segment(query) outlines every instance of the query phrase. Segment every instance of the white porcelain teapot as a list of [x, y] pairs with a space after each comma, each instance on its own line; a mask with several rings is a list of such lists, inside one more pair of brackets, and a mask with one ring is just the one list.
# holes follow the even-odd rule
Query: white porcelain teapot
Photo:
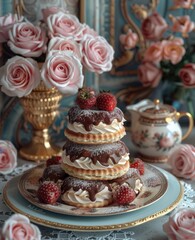
[[[189, 136], [193, 128], [193, 119], [191, 114], [187, 112], [177, 112], [175, 108], [170, 105], [163, 104], [157, 99], [153, 101], [146, 99], [136, 104], [127, 106], [127, 110], [130, 114], [131, 125], [130, 129], [131, 137], [132, 142], [140, 156], [144, 161], [153, 162], [163, 162], [167, 161], [168, 156], [173, 147]], [[187, 117], [189, 125], [187, 130], [183, 136], [181, 127], [178, 120], [182, 117]]]

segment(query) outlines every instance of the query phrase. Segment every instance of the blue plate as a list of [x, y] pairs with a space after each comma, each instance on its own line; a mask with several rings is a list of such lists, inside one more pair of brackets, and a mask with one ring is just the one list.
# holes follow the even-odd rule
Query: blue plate
[[157, 201], [147, 207], [136, 210], [136, 211], [119, 214], [115, 216], [101, 216], [92, 218], [85, 216], [75, 216], [67, 215], [56, 213], [42, 209], [32, 204], [23, 198], [19, 192], [18, 188], [16, 187], [19, 181], [20, 177], [16, 177], [9, 181], [4, 188], [3, 193], [3, 197], [5, 202], [10, 209], [17, 213], [19, 213], [27, 216], [32, 222], [49, 227], [65, 230], [84, 231], [103, 231], [121, 229], [129, 228], [138, 225], [142, 224], [160, 217], [168, 213], [174, 209], [179, 203], [182, 199], [183, 195], [183, 188], [180, 182], [171, 174], [164, 170], [157, 168], [157, 169], [164, 174], [168, 182], [168, 186], [167, 190], [163, 196]]

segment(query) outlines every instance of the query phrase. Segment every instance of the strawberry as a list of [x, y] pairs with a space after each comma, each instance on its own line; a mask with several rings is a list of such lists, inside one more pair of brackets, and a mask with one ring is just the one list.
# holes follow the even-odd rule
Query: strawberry
[[96, 96], [95, 92], [92, 88], [86, 87], [79, 89], [79, 91], [76, 99], [76, 103], [78, 104], [81, 109], [91, 109], [94, 105], [95, 107], [96, 101]]
[[38, 188], [37, 195], [37, 196], [40, 202], [48, 204], [52, 204], [56, 202], [61, 194], [61, 191], [57, 184], [51, 181], [46, 181]]
[[139, 158], [134, 158], [134, 159], [130, 161], [130, 166], [131, 168], [135, 168], [138, 169], [138, 170], [141, 176], [142, 175], [143, 175], [145, 171], [144, 162]]
[[96, 102], [97, 108], [101, 110], [109, 111], [113, 111], [116, 106], [117, 102], [117, 101], [114, 95], [108, 92], [101, 92], [97, 97]]
[[130, 203], [136, 198], [136, 194], [134, 190], [128, 186], [124, 185], [123, 185], [119, 187], [116, 192], [115, 199], [116, 197], [116, 202], [120, 205], [125, 205]]
[[56, 165], [61, 163], [62, 161], [62, 160], [61, 156], [53, 156], [46, 161], [46, 165], [47, 167], [51, 165]]

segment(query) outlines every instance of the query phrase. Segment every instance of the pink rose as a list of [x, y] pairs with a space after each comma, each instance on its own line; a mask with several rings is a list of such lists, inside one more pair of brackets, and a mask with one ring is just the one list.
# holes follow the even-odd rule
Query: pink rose
[[160, 141], [159, 143], [160, 147], [165, 148], [169, 148], [174, 146], [174, 142], [172, 138], [170, 137], [163, 137]]
[[91, 35], [95, 37], [99, 35], [98, 34], [94, 29], [90, 28], [87, 24], [83, 24], [84, 27], [83, 32], [83, 36], [89, 34], [87, 35]]
[[187, 64], [179, 71], [179, 76], [181, 79], [184, 86], [189, 87], [195, 87], [195, 64], [191, 63]]
[[30, 94], [33, 89], [37, 87], [40, 82], [40, 73], [39, 68], [37, 62], [30, 58], [24, 58], [19, 56], [15, 56], [15, 57], [9, 59], [3, 67], [1, 67], [0, 76], [0, 85], [2, 85], [2, 89], [1, 87], [2, 92], [3, 92], [9, 96], [15, 96], [22, 97], [27, 95]]
[[191, 9], [192, 8], [193, 0], [173, 0], [174, 4], [174, 8], [178, 8]]
[[141, 83], [146, 87], [150, 87], [155, 88], [159, 83], [162, 77], [162, 70], [157, 67], [153, 63], [149, 62], [144, 62], [143, 64], [138, 67], [138, 77]]
[[166, 30], [167, 30], [168, 26], [165, 20], [166, 19], [163, 19], [161, 15], [160, 15], [156, 12], [151, 15], [143, 20], [141, 28], [142, 30], [142, 32], [145, 38], [151, 40], [159, 40], [163, 35]]
[[82, 39], [83, 35], [83, 31], [84, 27], [79, 21], [77, 17], [73, 15], [60, 12], [57, 13], [52, 15], [50, 15], [47, 19], [47, 23], [49, 31], [49, 34], [50, 38], [55, 37], [59, 37], [74, 38], [75, 41], [79, 41]]
[[17, 164], [17, 151], [14, 145], [9, 141], [4, 140], [0, 140], [0, 173], [3, 174], [8, 174], [12, 172], [13, 171]]
[[155, 62], [153, 63], [158, 63], [162, 60], [163, 54], [163, 44], [161, 42], [157, 42], [152, 44], [146, 49], [144, 56], [144, 60], [146, 61]]
[[83, 50], [83, 57], [82, 62], [86, 68], [90, 71], [95, 72], [100, 74], [106, 71], [110, 71], [112, 67], [112, 62], [114, 54], [114, 51], [112, 47], [106, 40], [106, 39], [100, 36], [94, 37], [90, 35], [86, 35], [82, 42]]
[[82, 87], [83, 85], [83, 79], [82, 66], [79, 59], [71, 52], [69, 51], [56, 51], [52, 50], [48, 55], [45, 62], [42, 67], [41, 71], [41, 75], [42, 79], [47, 87], [52, 88], [50, 87], [55, 87], [62, 93], [66, 95], [71, 95], [77, 93], [78, 89]]
[[50, 52], [52, 50], [69, 51], [73, 52], [80, 60], [82, 56], [82, 54], [81, 45], [72, 39], [68, 39], [56, 37], [55, 37], [51, 39], [48, 46], [48, 52]]
[[163, 56], [164, 60], [168, 60], [173, 64], [175, 64], [179, 63], [182, 59], [185, 53], [186, 52], [184, 47], [180, 45], [176, 42], [172, 41], [167, 41], [167, 44], [164, 45], [163, 52]]
[[53, 7], [49, 7], [42, 9], [41, 9], [43, 17], [44, 22], [46, 23], [47, 21], [47, 17], [51, 15], [55, 14], [59, 12], [63, 12], [66, 13], [66, 12], [65, 10], [61, 8], [56, 6], [51, 6]]
[[[179, 37], [176, 37], [170, 40], [164, 42], [166, 43], [171, 42], [177, 45], [181, 45], [180, 46], [184, 45], [184, 40], [183, 39]], [[166, 45], [165, 43], [164, 45]]]
[[133, 49], [136, 45], [138, 41], [138, 37], [136, 33], [132, 32], [132, 31], [130, 28], [126, 34], [121, 34], [119, 38], [119, 39], [121, 43], [124, 47], [124, 48], [128, 50], [129, 49]]
[[4, 16], [1, 16], [0, 19], [0, 43], [2, 42], [6, 42], [9, 38], [8, 31], [12, 28], [14, 24], [18, 22], [22, 22], [23, 21], [23, 17], [18, 18], [17, 14], [8, 14]]
[[185, 208], [187, 209], [182, 208], [178, 210], [175, 210], [170, 216], [168, 222], [167, 222], [163, 225], [163, 229], [165, 233], [166, 233], [170, 240], [185, 240], [183, 239], [194, 240], [195, 238], [195, 210], [191, 208]]
[[195, 179], [195, 147], [191, 145], [185, 144], [181, 145], [180, 145], [172, 150], [172, 152], [169, 157], [168, 159], [168, 163], [171, 165], [173, 174], [178, 177], [181, 177], [187, 179]]
[[27, 57], [38, 57], [43, 53], [46, 51], [46, 44], [47, 40], [45, 32], [39, 27], [34, 26], [34, 25], [29, 22], [21, 22], [23, 23], [18, 23], [14, 24], [12, 30], [9, 31], [9, 36], [10, 40], [8, 41], [8, 45], [13, 52], [20, 55]]
[[175, 17], [171, 15], [170, 16], [170, 17], [173, 23], [172, 30], [174, 32], [178, 32], [182, 33], [183, 38], [184, 37], [188, 37], [188, 33], [194, 30], [195, 26], [194, 22], [192, 22], [189, 16], [183, 16]]
[[41, 234], [39, 228], [33, 224], [31, 224], [29, 220], [26, 216], [19, 214], [13, 214], [4, 224], [2, 230], [2, 234], [5, 240], [41, 240]]

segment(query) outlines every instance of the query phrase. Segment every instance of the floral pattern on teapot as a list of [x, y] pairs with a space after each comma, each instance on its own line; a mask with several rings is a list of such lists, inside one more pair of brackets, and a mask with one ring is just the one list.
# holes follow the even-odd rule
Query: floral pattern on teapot
[[[168, 151], [172, 148], [178, 143], [180, 142], [180, 133], [176, 131], [175, 131], [172, 133], [161, 133], [157, 132], [151, 133], [150, 132], [148, 129], [144, 129], [146, 130], [136, 131], [132, 132], [132, 141], [136, 147], [137, 146], [139, 148], [149, 148], [154, 147], [157, 151], [159, 150], [164, 151]], [[148, 141], [148, 139], [151, 143], [149, 146]]]

